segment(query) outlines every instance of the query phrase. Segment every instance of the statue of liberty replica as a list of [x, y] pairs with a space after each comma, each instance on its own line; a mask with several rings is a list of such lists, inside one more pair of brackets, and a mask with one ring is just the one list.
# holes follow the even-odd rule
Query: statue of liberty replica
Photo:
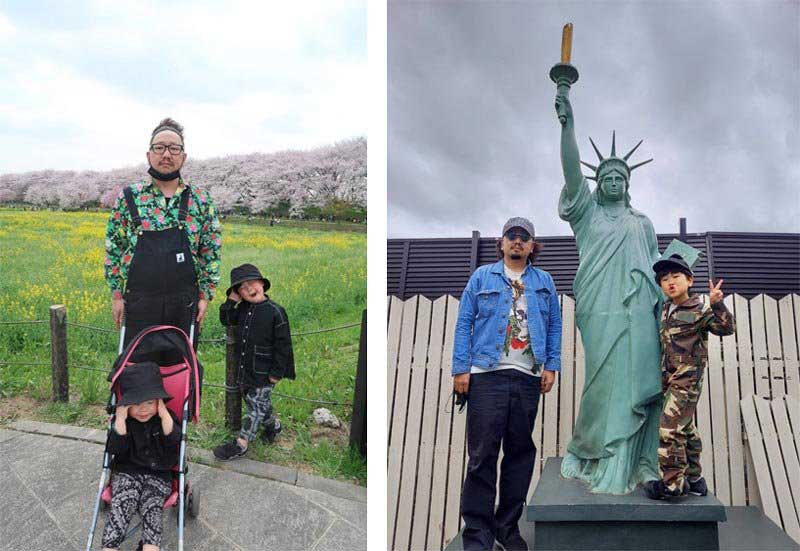
[[[661, 402], [660, 351], [658, 328], [658, 314], [662, 292], [655, 283], [652, 265], [659, 257], [656, 235], [651, 220], [631, 206], [629, 191], [631, 171], [653, 159], [630, 166], [627, 161], [642, 142], [625, 155], [617, 157], [614, 133], [610, 153], [606, 158], [589, 138], [599, 161], [597, 166], [581, 161], [576, 141], [573, 111], [569, 98], [570, 87], [578, 78], [577, 70], [569, 63], [572, 27], [569, 23], [562, 38], [562, 63], [553, 67], [549, 75], [557, 85], [556, 108], [561, 126], [561, 160], [565, 182], [558, 203], [559, 216], [569, 223], [575, 236], [580, 260], [573, 286], [576, 300], [576, 320], [585, 350], [585, 384], [571, 441], [561, 467], [561, 476], [586, 480], [594, 493], [627, 494], [641, 483], [658, 478], [658, 426]], [[583, 176], [580, 163], [594, 170], [593, 176]], [[592, 191], [586, 180], [596, 181]]]

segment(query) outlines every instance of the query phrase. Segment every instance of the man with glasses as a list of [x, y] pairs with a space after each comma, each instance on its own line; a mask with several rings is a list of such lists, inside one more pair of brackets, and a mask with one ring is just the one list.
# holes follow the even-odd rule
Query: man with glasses
[[161, 121], [152, 132], [147, 157], [151, 179], [124, 188], [111, 211], [106, 233], [105, 276], [112, 293], [112, 315], [117, 328], [125, 317], [125, 345], [140, 331], [151, 325], [165, 324], [178, 326], [188, 333], [193, 318], [198, 330], [219, 280], [221, 229], [212, 200], [208, 193], [188, 184], [181, 178], [180, 171], [186, 159], [182, 126], [169, 117]]
[[[560, 369], [561, 321], [558, 297], [550, 274], [531, 265], [543, 246], [534, 241], [534, 225], [526, 218], [516, 217], [506, 221], [498, 248], [501, 259], [493, 264], [482, 266], [473, 273], [461, 297], [455, 333], [452, 367], [455, 393], [468, 397], [467, 424], [468, 467], [462, 491], [462, 513], [465, 523], [462, 539], [464, 550], [490, 550], [497, 543], [505, 550], [527, 549], [527, 544], [520, 534], [517, 524], [522, 513], [533, 471], [536, 451], [532, 436], [540, 394], [549, 392]], [[499, 503], [495, 512], [498, 457], [502, 441], [504, 455], [500, 470]]]

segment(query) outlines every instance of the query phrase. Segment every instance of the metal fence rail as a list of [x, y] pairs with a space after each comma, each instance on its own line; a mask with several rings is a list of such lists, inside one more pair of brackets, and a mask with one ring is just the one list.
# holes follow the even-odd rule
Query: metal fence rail
[[[700, 250], [702, 254], [695, 270], [695, 291], [707, 293], [707, 278], [724, 279], [727, 292], [736, 293], [749, 298], [761, 293], [777, 298], [800, 291], [800, 233], [707, 232], [683, 234], [661, 234], [657, 235], [659, 250], [663, 251], [672, 239], [678, 238]], [[482, 237], [476, 230], [471, 237], [426, 239], [387, 239], [387, 294], [403, 299], [415, 295], [423, 295], [432, 300], [445, 295], [460, 296], [471, 274], [477, 267], [497, 260], [496, 237]], [[578, 250], [573, 236], [536, 236], [545, 247], [536, 262], [537, 266], [552, 274], [558, 293], [573, 296], [572, 286], [578, 266]]]

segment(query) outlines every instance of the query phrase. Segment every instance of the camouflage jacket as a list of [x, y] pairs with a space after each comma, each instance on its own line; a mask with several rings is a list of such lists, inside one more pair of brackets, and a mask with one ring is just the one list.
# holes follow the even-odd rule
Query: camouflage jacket
[[680, 365], [693, 365], [699, 367], [706, 367], [708, 355], [707, 345], [708, 332], [721, 336], [730, 335], [735, 331], [735, 323], [733, 315], [721, 301], [709, 306], [705, 304], [700, 296], [692, 295], [687, 301], [676, 307], [670, 316], [669, 309], [671, 301], [665, 301], [662, 308], [660, 327], [660, 337], [662, 349], [662, 357], [661, 362], [662, 370], [673, 371]]

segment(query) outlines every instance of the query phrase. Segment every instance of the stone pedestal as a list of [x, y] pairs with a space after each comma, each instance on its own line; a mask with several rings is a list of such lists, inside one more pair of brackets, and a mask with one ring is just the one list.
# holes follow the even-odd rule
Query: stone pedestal
[[630, 549], [666, 550], [671, 549], [701, 550], [720, 549], [718, 523], [726, 521], [725, 507], [711, 494], [705, 497], [689, 496], [666, 501], [648, 499], [641, 488], [625, 496], [589, 493], [586, 483], [573, 479], [563, 479], [560, 474], [561, 458], [549, 458], [527, 510], [527, 520], [535, 524], [533, 549], [605, 550]]

